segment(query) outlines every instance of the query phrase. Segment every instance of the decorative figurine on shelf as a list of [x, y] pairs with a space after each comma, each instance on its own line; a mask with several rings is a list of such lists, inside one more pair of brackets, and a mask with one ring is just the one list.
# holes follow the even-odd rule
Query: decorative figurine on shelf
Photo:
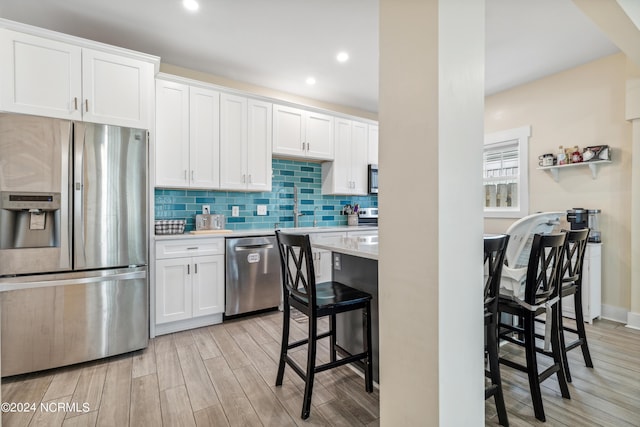
[[567, 164], [567, 157], [565, 152], [563, 148], [563, 146], [559, 146], [559, 152], [557, 153], [556, 160], [557, 165], [563, 165]]
[[571, 155], [571, 163], [578, 163], [582, 162], [582, 155], [578, 147], [579, 146], [574, 146], [574, 149]]

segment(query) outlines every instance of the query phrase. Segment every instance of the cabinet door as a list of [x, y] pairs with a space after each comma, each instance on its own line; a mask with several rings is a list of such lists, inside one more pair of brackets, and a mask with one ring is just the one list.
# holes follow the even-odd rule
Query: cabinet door
[[148, 129], [151, 122], [150, 118], [154, 75], [153, 64], [144, 61], [89, 49], [82, 49], [83, 120], [98, 123], [115, 125], [143, 129]]
[[305, 148], [303, 148], [305, 119], [304, 111], [294, 108], [278, 105], [273, 105], [273, 153], [276, 154], [299, 157], [304, 157], [305, 153]]
[[193, 317], [208, 315], [212, 314], [223, 313], [225, 309], [224, 286], [224, 273], [225, 263], [224, 255], [217, 255], [213, 256], [192, 257], [193, 311]]
[[81, 79], [82, 59], [81, 48], [63, 43], [0, 28], [0, 60], [2, 67], [0, 74], [0, 109], [7, 111], [67, 119], [78, 120], [82, 118], [80, 107], [82, 94]]
[[334, 120], [332, 116], [312, 112], [308, 112], [306, 118], [306, 130], [305, 134], [306, 150], [306, 155], [310, 158], [325, 160], [334, 160], [334, 140], [333, 136]]
[[212, 90], [193, 87], [189, 88], [189, 147], [190, 183], [191, 187], [212, 189], [220, 187], [220, 116], [219, 112], [220, 94]]
[[368, 164], [378, 164], [378, 155], [379, 133], [379, 127], [376, 125], [368, 125]]
[[178, 258], [176, 259], [164, 259], [156, 261], [156, 324], [165, 323], [192, 318], [192, 292], [190, 258]]
[[156, 81], [156, 145], [155, 149], [156, 167], [156, 185], [171, 187], [189, 187], [189, 89], [187, 85], [160, 80]]
[[352, 125], [350, 120], [342, 119], [336, 119], [335, 124], [335, 156], [332, 167], [333, 171], [333, 193], [340, 194], [351, 194], [353, 190], [353, 186], [351, 178], [351, 139]]
[[266, 192], [272, 189], [272, 104], [254, 100], [248, 100], [248, 139], [247, 160], [248, 182], [247, 189]]
[[247, 169], [247, 98], [223, 93], [220, 98], [221, 107], [220, 136], [220, 150], [221, 154], [220, 169], [220, 183], [222, 189], [242, 190], [247, 188], [247, 182], [248, 178]]
[[352, 121], [351, 144], [351, 179], [352, 183], [351, 194], [364, 195], [368, 193], [367, 181], [368, 149], [368, 137], [367, 133], [368, 128], [367, 124]]
[[82, 111], [83, 120], [96, 123], [101, 123], [149, 130], [153, 84], [153, 64], [144, 61], [89, 49], [82, 49], [82, 94], [83, 98]]

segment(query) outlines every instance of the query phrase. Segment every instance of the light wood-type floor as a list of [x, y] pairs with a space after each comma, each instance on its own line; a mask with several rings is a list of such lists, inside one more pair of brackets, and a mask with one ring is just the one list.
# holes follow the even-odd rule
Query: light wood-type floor
[[[3, 426], [193, 426], [285, 426], [292, 425], [379, 426], [379, 392], [365, 393], [363, 379], [346, 366], [318, 374], [313, 399], [311, 417], [306, 422], [300, 419], [303, 382], [288, 367], [282, 387], [274, 387], [280, 338], [281, 313], [273, 312], [213, 326], [154, 338], [145, 350], [107, 359], [49, 371], [3, 379], [2, 398], [4, 402], [36, 404], [36, 411], [2, 414]], [[539, 423], [534, 417], [525, 375], [503, 366], [502, 371], [510, 423], [514, 426], [544, 425], [549, 426], [640, 426], [640, 332], [609, 321], [597, 321], [587, 329], [595, 369], [585, 369], [579, 349], [569, 353], [574, 380], [570, 387], [572, 400], [562, 400], [554, 377], [541, 385], [548, 423]], [[486, 425], [498, 425], [492, 399], [486, 402]], [[306, 322], [292, 322], [292, 337], [304, 336]], [[319, 349], [319, 358], [327, 361], [327, 347], [323, 344]], [[304, 365], [305, 347], [295, 352]], [[40, 401], [52, 412], [40, 410]], [[53, 411], [60, 403], [62, 410]], [[514, 352], [511, 347], [501, 351]]]

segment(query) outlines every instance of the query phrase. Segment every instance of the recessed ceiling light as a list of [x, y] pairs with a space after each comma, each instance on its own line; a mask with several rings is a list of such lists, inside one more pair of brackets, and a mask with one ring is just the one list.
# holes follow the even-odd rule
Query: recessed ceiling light
[[346, 62], [349, 58], [349, 56], [347, 52], [342, 52], [338, 53], [336, 58], [338, 62]]
[[199, 5], [197, 1], [195, 0], [183, 0], [182, 3], [185, 8], [190, 11], [196, 11], [199, 9]]
[[313, 77], [308, 77], [306, 80], [306, 84], [310, 85], [314, 85], [316, 83], [316, 79]]

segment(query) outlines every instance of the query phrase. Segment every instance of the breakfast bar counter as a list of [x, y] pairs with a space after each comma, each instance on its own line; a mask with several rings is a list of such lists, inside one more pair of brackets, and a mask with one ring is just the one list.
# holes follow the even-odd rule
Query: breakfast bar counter
[[[368, 293], [372, 295], [371, 308], [371, 321], [373, 360], [373, 373], [374, 381], [379, 382], [379, 343], [378, 282], [378, 236], [355, 236], [351, 237], [338, 237], [325, 239], [320, 243], [311, 243], [314, 248], [332, 251], [332, 279], [344, 284]], [[337, 314], [336, 319], [336, 343], [339, 349], [351, 354], [362, 352], [362, 316], [360, 311]]]

